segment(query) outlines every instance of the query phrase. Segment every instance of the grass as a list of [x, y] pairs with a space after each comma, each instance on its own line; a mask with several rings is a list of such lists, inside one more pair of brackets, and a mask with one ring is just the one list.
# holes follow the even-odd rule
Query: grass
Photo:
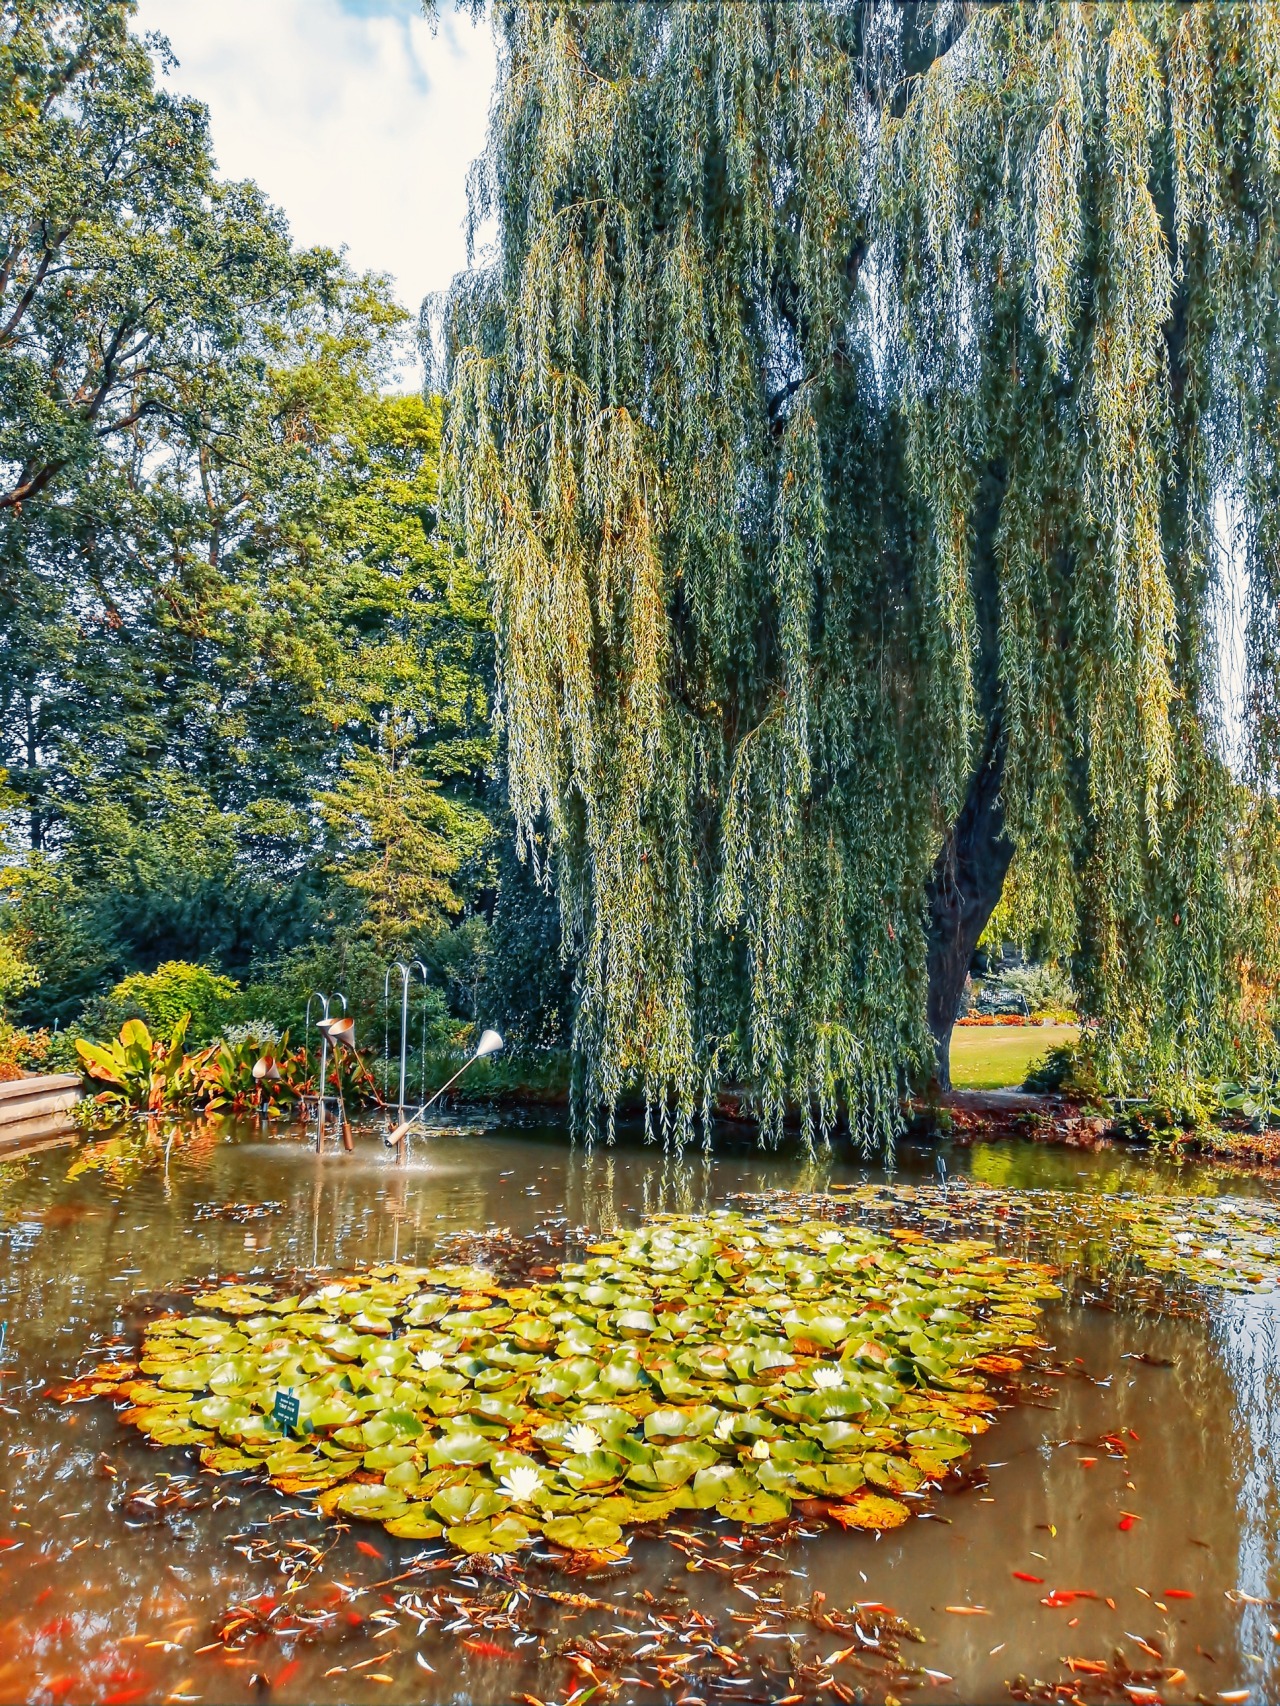
[[1049, 1049], [1076, 1039], [1077, 1027], [1065, 1023], [1043, 1026], [957, 1026], [952, 1035], [950, 1056], [952, 1081], [954, 1088], [982, 1090], [1020, 1087], [1031, 1064], [1045, 1055]]

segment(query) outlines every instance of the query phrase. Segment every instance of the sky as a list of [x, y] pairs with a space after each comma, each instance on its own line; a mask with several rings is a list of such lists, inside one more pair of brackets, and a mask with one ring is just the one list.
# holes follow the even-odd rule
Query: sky
[[298, 243], [346, 248], [353, 266], [393, 274], [400, 300], [415, 314], [424, 295], [443, 290], [465, 263], [466, 176], [469, 165], [482, 148], [494, 75], [494, 48], [488, 20], [476, 24], [446, 1], [434, 33], [416, 0], [139, 0], [135, 29], [167, 35], [179, 62], [170, 86], [208, 105], [216, 156], [223, 176], [254, 179], [286, 214]]

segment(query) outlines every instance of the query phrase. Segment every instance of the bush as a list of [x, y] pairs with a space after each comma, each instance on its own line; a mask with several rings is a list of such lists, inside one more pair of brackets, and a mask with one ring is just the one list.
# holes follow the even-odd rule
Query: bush
[[116, 984], [107, 996], [91, 1004], [84, 1017], [84, 1029], [99, 1034], [114, 1034], [130, 1018], [142, 1018], [151, 1030], [169, 1034], [185, 1014], [189, 1016], [187, 1037], [194, 1043], [206, 1043], [221, 1034], [227, 1022], [235, 1017], [240, 987], [235, 981], [204, 966], [172, 960], [159, 966], [152, 974], [133, 973]]
[[1069, 977], [1055, 964], [1044, 963], [1009, 967], [982, 980], [975, 999], [977, 1014], [1007, 1016], [1016, 1014], [1070, 1019], [1074, 1017], [1075, 996]]
[[38, 986], [41, 980], [37, 970], [24, 955], [8, 931], [0, 931], [0, 1019], [4, 1014], [6, 1005], [12, 998]]
[[1106, 1103], [1088, 1052], [1077, 1043], [1068, 1043], [1052, 1048], [1029, 1068], [1022, 1087], [1028, 1092], [1041, 1093], [1060, 1092], [1074, 1100], [1096, 1107], [1104, 1107]]
[[0, 1082], [15, 1081], [30, 1072], [45, 1070], [50, 1047], [50, 1037], [47, 1031], [27, 1031], [10, 1027], [0, 1019]]

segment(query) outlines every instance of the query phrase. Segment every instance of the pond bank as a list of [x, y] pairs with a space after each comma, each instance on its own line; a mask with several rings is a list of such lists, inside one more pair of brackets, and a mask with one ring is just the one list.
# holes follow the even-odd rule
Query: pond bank
[[934, 1104], [918, 1103], [911, 1134], [921, 1141], [936, 1141], [939, 1137], [961, 1146], [982, 1142], [1020, 1140], [1084, 1150], [1127, 1149], [1139, 1154], [1162, 1154], [1179, 1161], [1217, 1161], [1264, 1168], [1280, 1168], [1280, 1130], [1253, 1131], [1243, 1119], [1231, 1125], [1206, 1124], [1196, 1128], [1154, 1135], [1137, 1128], [1126, 1118], [1105, 1112], [1057, 1094], [1010, 1090], [978, 1091], [954, 1090]]

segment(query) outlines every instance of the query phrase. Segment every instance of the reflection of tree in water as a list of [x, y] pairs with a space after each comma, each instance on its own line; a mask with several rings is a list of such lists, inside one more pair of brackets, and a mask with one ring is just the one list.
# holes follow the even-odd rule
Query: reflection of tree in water
[[[1266, 1601], [1280, 1593], [1280, 1295], [1230, 1299], [1215, 1316], [1214, 1329], [1236, 1397], [1237, 1460], [1242, 1467], [1238, 1504], [1240, 1520], [1237, 1588], [1243, 1596]], [[1270, 1629], [1275, 1615], [1267, 1605], [1246, 1602], [1241, 1607], [1240, 1640], [1243, 1652], [1261, 1655], [1262, 1663], [1249, 1677], [1262, 1700], [1280, 1698], [1280, 1656]]]
[[566, 1195], [570, 1215], [594, 1227], [617, 1224], [630, 1216], [661, 1214], [700, 1215], [725, 1206], [731, 1193], [741, 1190], [773, 1191], [781, 1187], [798, 1193], [821, 1193], [828, 1188], [835, 1160], [831, 1155], [797, 1156], [781, 1169], [775, 1156], [762, 1157], [758, 1164], [697, 1152], [675, 1150], [630, 1156], [613, 1151], [571, 1151], [566, 1165]]

